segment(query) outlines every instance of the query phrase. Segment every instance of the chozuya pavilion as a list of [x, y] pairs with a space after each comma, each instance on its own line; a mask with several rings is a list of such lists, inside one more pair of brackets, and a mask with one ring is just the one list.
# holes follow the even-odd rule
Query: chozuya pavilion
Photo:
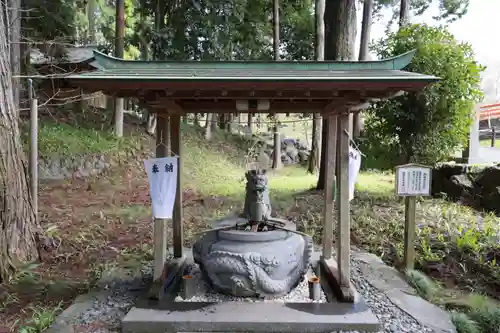
[[[86, 92], [101, 91], [108, 95], [123, 97], [135, 97], [159, 115], [157, 126], [157, 157], [165, 157], [171, 153], [179, 156], [178, 182], [172, 222], [157, 218], [154, 222], [154, 281], [148, 299], [138, 302], [122, 321], [123, 332], [328, 332], [339, 330], [378, 331], [378, 321], [351, 284], [350, 263], [350, 210], [348, 180], [348, 170], [350, 138], [348, 133], [349, 115], [366, 107], [370, 100], [391, 98], [402, 92], [416, 92], [439, 79], [432, 76], [403, 71], [416, 53], [412, 51], [390, 59], [375, 61], [282, 61], [278, 62], [250, 61], [182, 61], [133, 61], [117, 59], [94, 51], [93, 72], [67, 74], [63, 79], [70, 86], [82, 88]], [[320, 253], [311, 252], [297, 259], [307, 263], [319, 280], [327, 302], [275, 302], [271, 301], [183, 302], [175, 301], [176, 296], [186, 289], [188, 276], [185, 269], [192, 257], [183, 247], [182, 176], [182, 160], [180, 126], [181, 116], [191, 113], [319, 113], [328, 124], [326, 161], [328, 170], [325, 182], [324, 210], [322, 247]], [[266, 233], [238, 230], [236, 225], [215, 228], [208, 232], [212, 238], [207, 248], [212, 247], [218, 239], [246, 242], [257, 237], [259, 242], [277, 240], [281, 246], [272, 247], [267, 242], [260, 247], [272, 250], [265, 253], [266, 258], [257, 260], [245, 251], [235, 254], [247, 263], [250, 256], [253, 262], [246, 268], [253, 271], [247, 276], [233, 277], [243, 289], [228, 291], [236, 295], [265, 294], [260, 286], [244, 289], [259, 271], [269, 278], [275, 277], [273, 269], [280, 271], [284, 266], [274, 257], [292, 250], [283, 245], [292, 234], [298, 235], [291, 223], [267, 216], [272, 226], [264, 229], [268, 236], [260, 237]], [[173, 259], [167, 259], [167, 223], [173, 223]], [[337, 176], [336, 217], [334, 221], [334, 172]], [[222, 284], [224, 276], [208, 271], [208, 275]], [[247, 179], [263, 176], [261, 171], [247, 174]], [[170, 136], [171, 152], [162, 143]], [[210, 270], [207, 261], [201, 261], [207, 265], [200, 266], [201, 270]], [[194, 260], [205, 250], [196, 250]], [[301, 249], [313, 246], [301, 245]]]

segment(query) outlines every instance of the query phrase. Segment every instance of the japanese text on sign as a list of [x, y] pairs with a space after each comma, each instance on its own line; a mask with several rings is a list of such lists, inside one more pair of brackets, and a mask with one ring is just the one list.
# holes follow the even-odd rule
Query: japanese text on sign
[[396, 195], [401, 196], [431, 196], [431, 168], [429, 167], [411, 164], [410, 164], [397, 167], [396, 184]]

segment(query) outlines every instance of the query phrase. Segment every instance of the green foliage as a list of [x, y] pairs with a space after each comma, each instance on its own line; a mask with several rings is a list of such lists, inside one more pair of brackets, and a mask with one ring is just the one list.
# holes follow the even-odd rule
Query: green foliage
[[[439, 21], [444, 21], [450, 23], [462, 18], [467, 12], [470, 0], [410, 0], [410, 9], [413, 15], [418, 16], [423, 15], [433, 4], [437, 3], [439, 11], [438, 15], [433, 16], [433, 19]], [[375, 0], [374, 5], [374, 14], [376, 18], [380, 16], [380, 13], [383, 8], [392, 8], [393, 14], [388, 26], [391, 27], [394, 23], [398, 21], [401, 0]]]
[[24, 37], [32, 41], [37, 41], [52, 42], [56, 40], [60, 42], [63, 40], [68, 43], [74, 43], [76, 40], [78, 8], [81, 3], [68, 0], [25, 0], [23, 3], [23, 8], [30, 9], [23, 14], [23, 21], [22, 25]]
[[284, 13], [284, 17], [282, 14], [280, 25], [282, 35], [281, 38], [281, 42], [284, 46], [285, 55], [282, 57], [288, 60], [310, 60], [314, 59], [315, 51], [315, 26], [314, 5], [311, 0], [298, 2], [284, 1], [282, 6], [282, 10]]
[[31, 318], [27, 321], [27, 325], [19, 328], [19, 333], [39, 333], [44, 331], [50, 327], [55, 320], [57, 316], [61, 311], [61, 307], [57, 306], [56, 308], [37, 308], [33, 307], [30, 309], [33, 314]]
[[483, 98], [480, 88], [480, 75], [484, 68], [475, 62], [471, 46], [457, 41], [444, 27], [432, 27], [425, 25], [411, 25], [377, 42], [374, 48], [380, 58], [385, 58], [401, 54], [412, 49], [418, 49], [417, 54], [406, 70], [441, 77], [440, 81], [425, 88], [422, 92], [415, 94], [407, 94], [388, 101], [375, 103], [367, 112], [366, 131], [368, 140], [364, 149], [377, 159], [384, 162], [378, 165], [389, 169], [396, 164], [411, 160], [426, 163], [434, 163], [445, 159], [466, 141], [471, 120], [471, 112], [475, 104]]
[[428, 277], [423, 273], [419, 271], [415, 270], [408, 270], [406, 273], [406, 277], [409, 284], [416, 290], [420, 297], [427, 300], [432, 300], [436, 295], [438, 288], [436, 284]]
[[457, 332], [458, 333], [481, 333], [481, 332], [477, 323], [475, 322], [464, 313], [457, 312], [453, 312], [451, 315], [451, 320], [454, 325], [455, 325]]
[[492, 332], [496, 333], [500, 332], [500, 306], [495, 308], [488, 308], [478, 309], [469, 313], [468, 316], [477, 323], [483, 333], [488, 333]]
[[[143, 17], [142, 21], [137, 19], [134, 24], [135, 33], [130, 39], [130, 44], [138, 48], [147, 44], [151, 49], [150, 58], [159, 59], [230, 60], [253, 60], [272, 59], [272, 20], [269, 19], [272, 14], [272, 2], [261, 0], [249, 0], [225, 1], [215, 0], [207, 2], [194, 2], [190, 1], [178, 3], [169, 1], [161, 1], [159, 12], [157, 2], [142, 1], [135, 9], [135, 18]], [[282, 58], [291, 59], [311, 59], [314, 51], [314, 18], [311, 0], [303, 2], [289, 0], [280, 2], [280, 33], [282, 49]]]

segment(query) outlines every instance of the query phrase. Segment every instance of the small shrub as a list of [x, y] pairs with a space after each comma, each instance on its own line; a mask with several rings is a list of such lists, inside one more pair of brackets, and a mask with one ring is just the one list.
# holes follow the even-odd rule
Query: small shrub
[[466, 314], [457, 312], [452, 312], [451, 316], [451, 320], [454, 325], [455, 325], [457, 333], [481, 333], [480, 329], [477, 323], [467, 316]]
[[436, 292], [439, 291], [439, 287], [428, 277], [423, 273], [419, 271], [415, 270], [407, 270], [406, 273], [406, 277], [409, 284], [414, 288], [415, 288], [419, 296], [427, 300], [431, 300], [436, 296]]
[[495, 308], [487, 307], [485, 308], [477, 309], [472, 311], [468, 314], [470, 318], [477, 322], [483, 333], [500, 333], [500, 308], [498, 307]]

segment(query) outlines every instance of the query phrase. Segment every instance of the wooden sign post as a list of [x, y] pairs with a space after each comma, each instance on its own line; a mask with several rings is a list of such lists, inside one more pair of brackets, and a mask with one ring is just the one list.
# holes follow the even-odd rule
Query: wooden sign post
[[406, 269], [414, 269], [415, 253], [415, 233], [416, 225], [415, 221], [416, 205], [416, 196], [431, 196], [431, 174], [432, 168], [428, 166], [417, 164], [407, 164], [396, 167], [396, 195], [405, 197], [405, 225], [404, 248], [404, 261]]

